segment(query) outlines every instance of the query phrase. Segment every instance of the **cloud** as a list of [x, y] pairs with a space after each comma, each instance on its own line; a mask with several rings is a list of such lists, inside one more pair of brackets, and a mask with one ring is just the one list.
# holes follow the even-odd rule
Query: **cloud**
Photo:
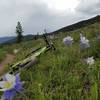
[[[47, 3], [47, 0], [37, 0], [39, 1], [33, 0], [1, 0], [0, 3], [0, 37], [3, 36], [7, 36], [16, 35], [15, 33], [15, 29], [17, 22], [17, 21], [21, 21], [24, 30], [24, 34], [31, 34], [29, 33], [35, 34], [38, 32], [44, 32], [42, 31], [46, 28], [48, 32], [53, 31], [60, 28], [68, 25], [74, 23], [83, 19], [86, 19], [95, 15], [99, 13], [99, 12], [100, 6], [99, 8], [100, 3], [99, 0], [95, 1], [97, 0], [70, 0], [74, 2], [68, 2], [69, 0], [66, 0], [65, 4], [63, 3], [62, 3], [61, 5], [61, 0], [51, 0], [53, 1], [57, 1], [60, 3], [56, 4], [55, 2], [50, 3], [52, 2], [48, 1]], [[71, 5], [67, 7], [69, 8], [63, 7], [63, 9], [62, 10], [62, 5], [63, 4], [66, 6], [69, 5]], [[75, 7], [72, 7], [71, 4], [72, 3], [73, 6], [74, 4], [75, 3]], [[57, 7], [56, 8], [54, 7], [55, 3]], [[75, 1], [78, 1], [76, 4]], [[55, 9], [58, 8], [60, 9]], [[64, 0], [62, 1], [64, 2]]]
[[30, 31], [29, 32], [29, 33], [32, 32], [42, 32], [40, 31], [44, 32], [43, 31], [46, 27], [47, 31], [51, 32], [49, 31], [55, 30], [64, 26], [66, 26], [66, 24], [70, 24], [72, 19], [74, 22], [74, 17], [73, 19], [74, 13], [68, 12], [65, 13], [67, 14], [61, 13], [59, 15], [58, 11], [57, 14], [55, 11], [55, 13], [50, 10], [51, 9], [46, 9], [46, 6], [35, 6], [36, 10], [36, 12], [32, 13], [32, 14], [29, 18], [29, 19], [25, 25], [25, 29]]
[[[0, 36], [5, 36], [3, 35], [7, 36], [6, 35], [10, 36], [11, 35], [15, 35], [15, 28], [18, 21], [21, 21], [23, 27], [24, 29], [24, 27], [30, 18], [30, 17], [36, 13], [38, 9], [35, 9], [38, 7], [41, 11], [41, 7], [45, 5], [43, 4], [38, 0], [38, 2], [36, 2], [32, 0], [24, 1], [26, 0], [1, 0], [0, 7], [0, 27], [1, 25], [0, 30]], [[27, 33], [28, 30], [25, 29]], [[29, 26], [31, 26], [30, 23]]]
[[84, 0], [80, 1], [80, 2], [77, 8], [76, 7], [76, 11], [77, 11], [86, 15], [90, 15], [88, 16], [99, 14], [100, 12], [100, 0]]

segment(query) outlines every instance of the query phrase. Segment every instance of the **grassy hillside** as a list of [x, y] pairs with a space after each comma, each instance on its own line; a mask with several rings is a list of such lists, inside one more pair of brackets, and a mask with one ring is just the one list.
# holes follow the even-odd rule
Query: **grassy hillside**
[[73, 31], [77, 29], [86, 27], [86, 26], [100, 22], [100, 15], [97, 16], [86, 20], [84, 20], [79, 22], [68, 26], [62, 28], [55, 31], [49, 34], [56, 34], [60, 32], [66, 32]]
[[[21, 73], [21, 78], [24, 82], [25, 80], [24, 88], [24, 92], [23, 90], [24, 96], [18, 93], [16, 97], [15, 96], [15, 100], [99, 100], [100, 98], [100, 52], [100, 40], [96, 40], [98, 39], [96, 38], [100, 36], [100, 23], [94, 23], [96, 24], [89, 25], [83, 28], [78, 29], [70, 32], [64, 32], [56, 35], [57, 38], [52, 40], [55, 45], [56, 49], [56, 51], [50, 51], [42, 55], [38, 58], [38, 64], [34, 65], [29, 69], [24, 69]], [[44, 46], [44, 42], [41, 38], [37, 40], [32, 41], [27, 41], [20, 44], [17, 44], [7, 45], [1, 48], [7, 53], [12, 53], [14, 48], [20, 48], [20, 52], [17, 54], [13, 62], [11, 63], [14, 63], [25, 58], [26, 55], [34, 48], [41, 47], [39, 46]], [[79, 46], [79, 32], [83, 32], [86, 37], [90, 40], [91, 47], [89, 49], [81, 50]], [[63, 38], [69, 34], [74, 38], [74, 42], [71, 47], [70, 45], [69, 47], [64, 45], [62, 41]], [[83, 57], [94, 56], [95, 60], [95, 64], [91, 66], [88, 65], [83, 62]]]

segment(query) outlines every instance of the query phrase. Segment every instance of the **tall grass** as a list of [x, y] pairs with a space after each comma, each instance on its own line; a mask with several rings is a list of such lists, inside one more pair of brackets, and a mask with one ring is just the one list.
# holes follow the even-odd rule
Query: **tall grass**
[[[54, 43], [56, 47], [56, 51], [51, 51], [47, 52], [39, 57], [38, 60], [38, 64], [34, 65], [30, 68], [29, 69], [25, 69], [22, 71], [21, 72], [21, 78], [24, 82], [25, 81], [23, 93], [26, 95], [29, 100], [99, 100], [100, 98], [100, 52], [100, 47], [99, 42], [96, 41], [96, 39], [90, 30], [91, 30], [95, 31], [92, 27], [96, 26], [95, 24], [94, 26], [90, 26], [71, 32], [70, 33], [70, 34], [73, 38], [74, 36], [74, 44], [71, 46], [66, 46], [62, 43], [62, 39], [69, 34], [69, 33], [63, 33], [56, 35], [59, 37], [51, 41], [55, 42]], [[24, 43], [18, 44], [13, 44], [15, 45], [5, 47], [5, 50], [10, 50], [10, 52], [15, 48], [21, 48], [21, 50], [16, 56], [16, 57], [13, 62], [15, 63], [16, 62], [25, 58], [25, 54], [26, 55], [34, 48], [41, 46], [45, 45], [44, 44], [43, 40], [39, 39], [41, 40], [29, 41]], [[80, 31], [85, 32], [85, 36], [89, 39], [91, 44], [91, 48], [89, 49], [81, 50], [79, 47], [79, 34], [77, 33], [82, 32]], [[94, 56], [95, 58], [95, 64], [91, 66], [87, 65], [83, 60], [84, 57], [88, 57], [89, 56]], [[25, 97], [21, 96], [23, 95], [17, 94], [19, 95], [15, 97], [15, 100], [25, 100]], [[96, 31], [99, 31], [99, 27]]]

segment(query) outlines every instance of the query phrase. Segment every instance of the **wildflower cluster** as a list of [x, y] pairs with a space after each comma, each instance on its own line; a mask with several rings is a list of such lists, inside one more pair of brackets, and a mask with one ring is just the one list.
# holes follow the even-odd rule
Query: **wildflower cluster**
[[[90, 48], [90, 43], [88, 39], [84, 36], [82, 35], [84, 34], [80, 33], [80, 39], [79, 43], [80, 49], [85, 49]], [[66, 45], [71, 45], [73, 42], [73, 38], [70, 36], [68, 36], [63, 39], [63, 43]], [[91, 57], [84, 58], [86, 59], [84, 60], [87, 64], [91, 65], [94, 64], [94, 60], [95, 61], [93, 56]]]

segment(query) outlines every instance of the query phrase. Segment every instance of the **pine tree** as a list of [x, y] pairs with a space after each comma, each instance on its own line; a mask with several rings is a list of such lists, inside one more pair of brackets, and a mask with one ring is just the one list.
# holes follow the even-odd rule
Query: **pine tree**
[[18, 22], [16, 28], [17, 39], [17, 43], [20, 43], [22, 41], [23, 35], [22, 36], [23, 30], [20, 22]]

